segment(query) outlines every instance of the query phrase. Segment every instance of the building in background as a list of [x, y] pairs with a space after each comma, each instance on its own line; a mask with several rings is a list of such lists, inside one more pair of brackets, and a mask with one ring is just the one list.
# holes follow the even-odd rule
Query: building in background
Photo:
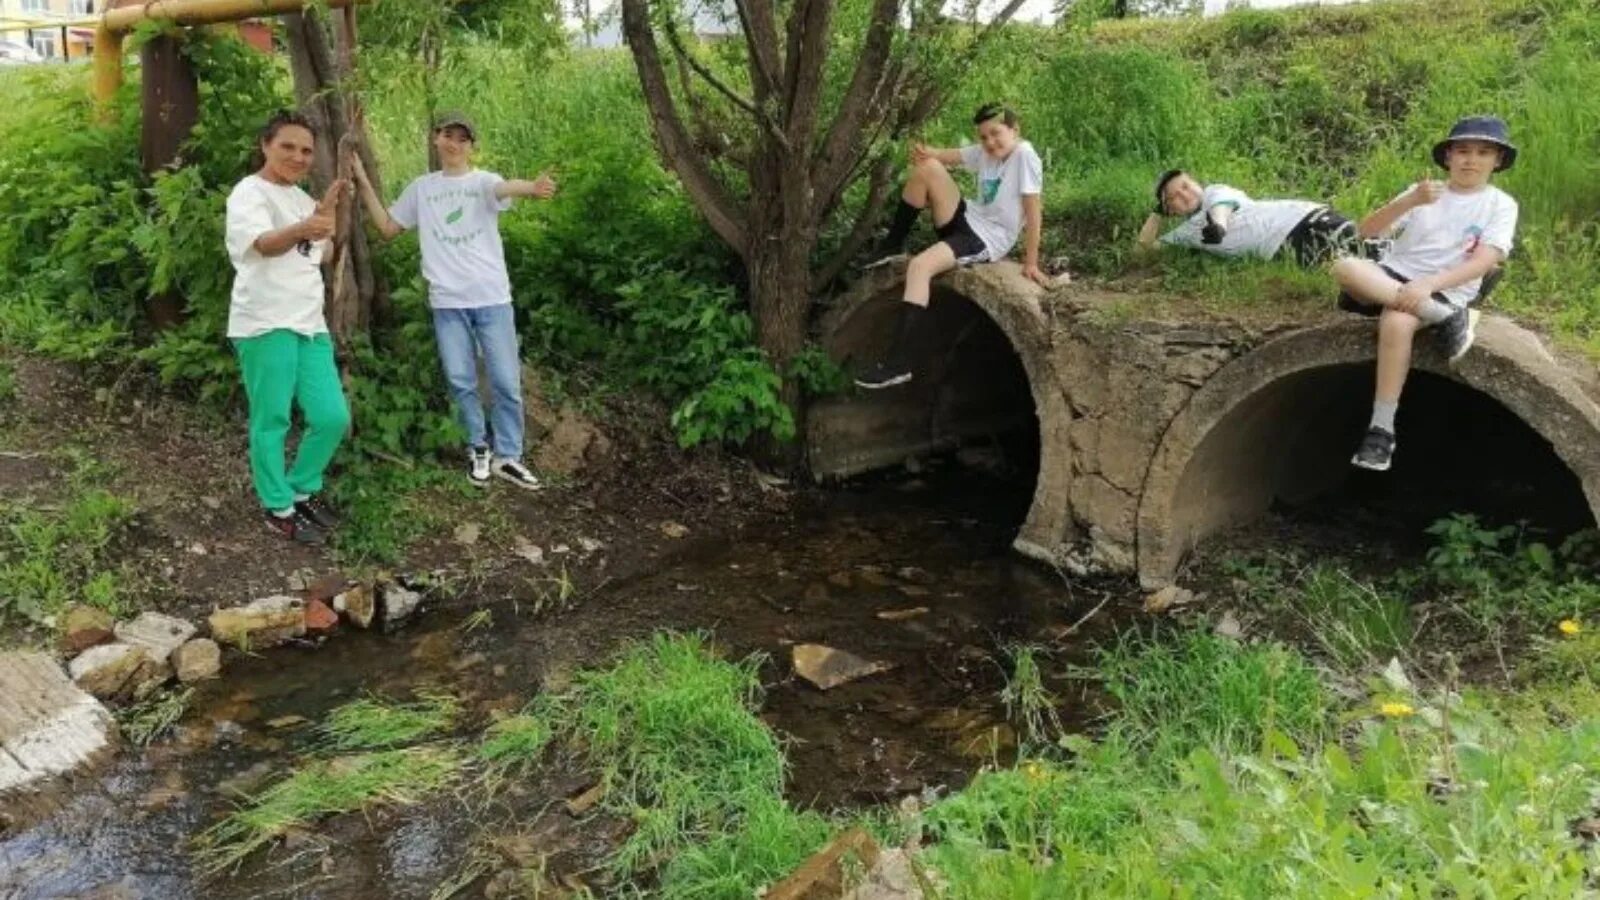
[[93, 20], [103, 9], [103, 0], [0, 0], [0, 62], [20, 63], [42, 61], [46, 62], [87, 58], [93, 47]]
[[[96, 20], [108, 8], [145, 3], [147, 0], [0, 0], [0, 65], [9, 65], [86, 59], [92, 55]], [[262, 20], [249, 20], [236, 25], [241, 39], [264, 52], [273, 52], [273, 36], [270, 24]]]

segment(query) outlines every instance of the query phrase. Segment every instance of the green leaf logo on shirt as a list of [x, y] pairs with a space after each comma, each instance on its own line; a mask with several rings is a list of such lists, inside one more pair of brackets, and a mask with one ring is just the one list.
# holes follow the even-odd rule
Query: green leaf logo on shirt
[[464, 207], [459, 207], [446, 215], [444, 220], [446, 224], [453, 224], [460, 220], [464, 213]]

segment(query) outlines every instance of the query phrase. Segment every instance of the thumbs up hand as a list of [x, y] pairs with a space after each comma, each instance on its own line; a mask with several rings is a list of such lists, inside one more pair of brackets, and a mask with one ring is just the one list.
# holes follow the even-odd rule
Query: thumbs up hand
[[1432, 178], [1428, 173], [1424, 173], [1419, 179], [1411, 192], [1412, 206], [1419, 206], [1426, 205], [1436, 202], [1443, 194], [1445, 186], [1443, 182]]

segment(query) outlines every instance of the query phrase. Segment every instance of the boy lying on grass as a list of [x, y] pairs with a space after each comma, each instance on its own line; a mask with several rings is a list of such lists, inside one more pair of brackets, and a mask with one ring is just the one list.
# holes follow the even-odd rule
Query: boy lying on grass
[[[1229, 258], [1244, 257], [1272, 259], [1283, 254], [1305, 268], [1315, 268], [1340, 255], [1360, 253], [1355, 224], [1327, 205], [1300, 199], [1256, 200], [1226, 184], [1202, 185], [1184, 170], [1171, 170], [1160, 175], [1155, 188], [1155, 211], [1148, 216], [1137, 237], [1137, 248], [1152, 251], [1163, 245], [1196, 249]], [[1165, 234], [1159, 234], [1166, 216], [1183, 217], [1183, 221]]]
[[1389, 250], [1375, 262], [1357, 258], [1339, 259], [1331, 271], [1341, 287], [1340, 306], [1350, 311], [1379, 310], [1376, 391], [1368, 429], [1351, 463], [1373, 471], [1389, 470], [1396, 443], [1395, 417], [1410, 365], [1414, 336], [1419, 330], [1431, 327], [1444, 354], [1452, 365], [1472, 347], [1479, 313], [1468, 306], [1481, 297], [1483, 280], [1511, 252], [1518, 213], [1517, 201], [1489, 183], [1493, 173], [1510, 169], [1518, 155], [1504, 121], [1492, 116], [1462, 118], [1433, 149], [1433, 161], [1449, 173], [1444, 183], [1425, 176], [1358, 225], [1362, 238], [1375, 238], [1399, 232]]

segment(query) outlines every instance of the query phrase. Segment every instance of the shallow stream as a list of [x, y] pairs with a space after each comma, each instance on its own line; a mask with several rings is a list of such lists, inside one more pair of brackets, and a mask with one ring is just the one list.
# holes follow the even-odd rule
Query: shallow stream
[[[45, 898], [424, 898], [458, 872], [479, 823], [463, 805], [444, 802], [339, 816], [252, 858], [234, 876], [200, 881], [191, 867], [190, 840], [233, 808], [235, 789], [257, 789], [293, 767], [312, 742], [314, 723], [331, 708], [366, 694], [407, 701], [419, 689], [445, 689], [463, 699], [469, 731], [483, 727], [491, 710], [514, 710], [543, 689], [559, 689], [577, 668], [599, 664], [625, 640], [665, 628], [705, 630], [730, 654], [766, 653], [764, 720], [787, 740], [792, 801], [823, 810], [893, 804], [908, 795], [930, 796], [959, 787], [978, 769], [1015, 751], [1001, 699], [1009, 643], [1055, 640], [1107, 596], [1095, 586], [1075, 584], [1012, 555], [1007, 546], [1027, 502], [1026, 487], [953, 469], [942, 475], [874, 482], [807, 498], [787, 521], [719, 536], [713, 523], [698, 523], [700, 538], [647, 576], [580, 591], [568, 608], [536, 610], [526, 601], [434, 610], [398, 634], [343, 633], [319, 646], [289, 647], [231, 659], [224, 679], [201, 687], [175, 733], [142, 752], [126, 751], [92, 778], [82, 779], [52, 814], [21, 832], [0, 836], [0, 899]], [[792, 675], [791, 646], [818, 642], [891, 664], [892, 669], [823, 693]], [[1114, 628], [1114, 601], [1068, 639], [1065, 659]], [[1067, 717], [1095, 714], [1082, 697], [1066, 696]], [[593, 861], [594, 847], [552, 848]]]

